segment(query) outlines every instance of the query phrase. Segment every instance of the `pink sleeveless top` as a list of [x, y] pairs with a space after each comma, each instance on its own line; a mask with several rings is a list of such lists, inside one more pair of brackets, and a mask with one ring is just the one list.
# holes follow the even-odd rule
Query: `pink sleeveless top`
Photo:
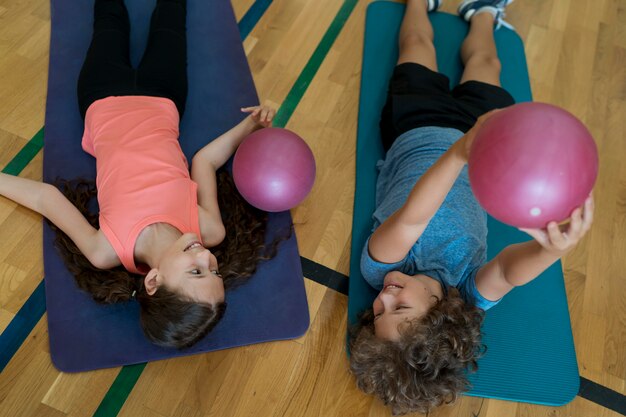
[[127, 270], [134, 273], [148, 273], [148, 265], [135, 265], [134, 250], [138, 235], [148, 225], [160, 222], [170, 224], [183, 233], [193, 232], [201, 239], [198, 215], [197, 194], [197, 184], [191, 180], [187, 161], [178, 142], [179, 114], [173, 102], [166, 98], [139, 96], [120, 96], [97, 100], [87, 109], [82, 148], [97, 159], [97, 179], [100, 227]]

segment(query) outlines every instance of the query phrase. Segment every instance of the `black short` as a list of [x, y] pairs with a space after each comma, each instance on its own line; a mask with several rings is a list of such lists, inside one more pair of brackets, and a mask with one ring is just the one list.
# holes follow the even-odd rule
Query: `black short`
[[472, 127], [479, 116], [493, 109], [506, 107], [515, 103], [513, 97], [501, 87], [477, 81], [467, 81], [450, 90], [448, 76], [435, 72], [417, 63], [404, 63], [395, 67], [389, 86], [386, 104], [383, 108], [380, 124], [383, 146], [387, 151], [398, 136], [405, 132], [418, 127], [433, 126], [454, 128], [466, 132]]

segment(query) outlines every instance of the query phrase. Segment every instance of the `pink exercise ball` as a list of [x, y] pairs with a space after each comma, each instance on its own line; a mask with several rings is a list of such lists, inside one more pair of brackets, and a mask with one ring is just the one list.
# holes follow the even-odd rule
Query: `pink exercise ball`
[[572, 114], [555, 106], [542, 103], [523, 103], [509, 107], [494, 114], [485, 121], [478, 132], [471, 147], [468, 165], [470, 183], [477, 200], [490, 215], [504, 223], [523, 228], [545, 228], [550, 221], [560, 222], [567, 219], [575, 208], [582, 205], [592, 190], [598, 171], [598, 156], [596, 144], [586, 127]]
[[284, 211], [294, 207], [304, 200], [313, 187], [316, 169], [313, 153], [304, 140], [294, 133], [286, 129], [270, 127], [258, 130], [249, 135], [240, 145], [235, 155], [233, 165], [233, 176], [236, 187], [241, 194], [251, 205], [268, 212], [275, 212]]

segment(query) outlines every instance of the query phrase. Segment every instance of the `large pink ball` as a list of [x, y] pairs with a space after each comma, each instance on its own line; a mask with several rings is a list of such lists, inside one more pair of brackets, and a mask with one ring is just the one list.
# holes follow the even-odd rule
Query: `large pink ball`
[[235, 185], [243, 197], [252, 205], [260, 209], [270, 212], [284, 211], [294, 207], [304, 200], [312, 188], [314, 183], [316, 170], [313, 153], [306, 143], [297, 135], [289, 130], [278, 128], [264, 128], [250, 134], [240, 145], [235, 155], [233, 165], [233, 174]]
[[476, 198], [486, 211], [498, 220], [517, 227], [532, 228], [543, 228], [551, 221], [559, 222], [567, 219], [575, 208], [582, 205], [592, 189], [598, 173], [598, 156], [596, 144], [588, 130], [578, 119], [568, 112], [555, 106], [541, 103], [523, 103], [512, 106], [494, 114], [483, 123], [471, 148], [468, 165], [470, 182]]

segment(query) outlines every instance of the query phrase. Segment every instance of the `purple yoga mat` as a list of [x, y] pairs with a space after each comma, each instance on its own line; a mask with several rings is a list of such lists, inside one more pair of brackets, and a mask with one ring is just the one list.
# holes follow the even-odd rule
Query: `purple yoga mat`
[[[269, 341], [289, 339], [303, 335], [309, 326], [309, 314], [295, 235], [280, 244], [278, 255], [270, 261], [260, 264], [258, 271], [245, 285], [227, 293], [228, 308], [224, 318], [208, 336], [191, 348], [181, 351], [154, 346], [144, 337], [139, 324], [139, 305], [135, 302], [104, 306], [96, 304], [89, 295], [79, 290], [53, 245], [54, 233], [44, 224], [44, 258], [46, 297], [51, 355], [54, 364], [60, 371], [73, 372], [126, 365]], [[188, 59], [189, 93], [184, 117], [181, 123], [181, 147], [189, 159], [198, 149], [242, 119], [240, 107], [258, 104], [258, 98], [246, 59], [232, 9], [229, 0], [188, 0]], [[44, 152], [44, 180], [49, 183], [56, 178], [95, 177], [95, 160], [82, 151], [80, 144], [83, 127], [77, 104], [76, 87], [79, 71], [90, 42], [93, 13], [93, 1], [51, 0], [52, 25]], [[137, 63], [143, 53], [154, 0], [126, 0], [131, 22], [131, 51], [133, 63]], [[268, 239], [291, 224], [290, 212], [271, 214]]]

